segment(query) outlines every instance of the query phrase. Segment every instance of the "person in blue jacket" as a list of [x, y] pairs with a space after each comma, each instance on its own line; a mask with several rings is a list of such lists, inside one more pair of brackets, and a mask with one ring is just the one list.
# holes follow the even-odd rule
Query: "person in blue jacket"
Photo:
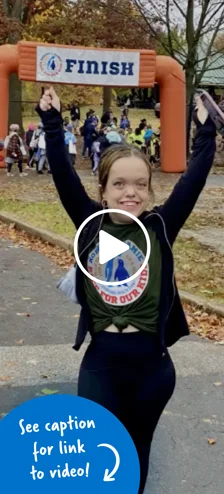
[[70, 158], [70, 160], [73, 167], [75, 165], [75, 161], [76, 155], [77, 154], [76, 147], [77, 139], [73, 132], [73, 126], [72, 124], [68, 124], [66, 128], [65, 137], [65, 143], [67, 147]]
[[83, 134], [84, 140], [82, 153], [82, 157], [84, 160], [85, 156], [86, 150], [88, 150], [88, 157], [91, 158], [92, 152], [92, 145], [94, 141], [97, 137], [98, 136], [97, 127], [97, 122], [94, 118], [93, 120], [93, 115], [94, 114], [90, 113], [84, 124]]
[[140, 464], [140, 479], [139, 494], [144, 492], [147, 478], [150, 452], [154, 432], [163, 411], [175, 389], [175, 370], [168, 348], [177, 342], [180, 338], [189, 334], [189, 328], [179, 295], [174, 272], [173, 245], [180, 231], [193, 209], [205, 184], [213, 162], [216, 146], [216, 127], [199, 97], [194, 117], [197, 128], [193, 151], [187, 170], [183, 173], [168, 198], [162, 205], [148, 208], [153, 199], [151, 182], [152, 172], [147, 156], [138, 148], [125, 144], [110, 145], [100, 158], [98, 178], [100, 195], [98, 202], [90, 198], [75, 170], [71, 166], [64, 141], [60, 99], [51, 87], [42, 97], [37, 111], [43, 123], [46, 136], [47, 153], [52, 172], [54, 182], [64, 207], [77, 229], [94, 212], [103, 211], [105, 215], [96, 217], [87, 224], [80, 237], [79, 244], [80, 261], [87, 270], [92, 254], [99, 245], [99, 230], [103, 229], [132, 246], [129, 250], [133, 253], [131, 265], [126, 257], [125, 264], [128, 272], [132, 272], [132, 264], [138, 257], [140, 262], [145, 252], [141, 231], [137, 224], [119, 212], [105, 214], [108, 207], [130, 212], [143, 223], [150, 238], [151, 246], [150, 258], [142, 276], [137, 282], [138, 289], [134, 290], [128, 281], [120, 296], [117, 290], [108, 301], [105, 297], [105, 285], [100, 290], [76, 265], [75, 290], [81, 309], [74, 349], [78, 351], [89, 331], [91, 339], [81, 364], [78, 381], [78, 395], [96, 402], [108, 409], [123, 423], [134, 441]]
[[120, 128], [124, 130], [126, 130], [129, 126], [130, 128], [130, 122], [128, 118], [126, 117], [128, 116], [122, 115], [120, 121]]

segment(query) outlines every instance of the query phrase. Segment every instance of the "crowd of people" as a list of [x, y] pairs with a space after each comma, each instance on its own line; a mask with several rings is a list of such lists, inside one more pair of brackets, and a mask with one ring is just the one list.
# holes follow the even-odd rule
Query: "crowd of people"
[[[112, 144], [126, 143], [137, 147], [143, 151], [148, 157], [150, 162], [153, 166], [160, 161], [160, 128], [155, 131], [146, 119], [142, 119], [137, 127], [133, 129], [130, 122], [128, 104], [123, 106], [119, 119], [114, 115], [112, 109], [103, 113], [100, 119], [92, 108], [86, 114], [84, 122], [81, 125], [81, 113], [78, 103], [74, 102], [66, 108], [70, 113], [70, 117], [66, 116], [63, 121], [64, 129], [64, 138], [72, 166], [76, 165], [77, 147], [77, 136], [83, 137], [83, 142], [81, 152], [81, 159], [89, 158], [91, 160], [92, 174], [96, 175], [101, 154]], [[6, 150], [7, 177], [13, 176], [12, 171], [13, 164], [17, 163], [20, 176], [22, 177], [28, 175], [22, 170], [26, 161], [26, 168], [36, 171], [39, 175], [43, 175], [44, 171], [51, 173], [50, 167], [47, 159], [45, 135], [42, 122], [39, 122], [36, 126], [30, 123], [23, 139], [21, 139], [19, 126], [15, 124], [10, 125], [9, 133], [4, 142], [4, 147]]]
[[94, 110], [90, 109], [87, 113], [83, 125], [80, 126], [80, 110], [78, 105], [74, 102], [70, 108], [70, 113], [71, 121], [69, 121], [69, 117], [65, 117], [64, 122], [64, 130], [67, 137], [66, 140], [72, 164], [74, 165], [75, 161], [77, 137], [80, 134], [83, 138], [83, 143], [81, 155], [83, 160], [87, 157], [92, 161], [92, 173], [95, 175], [98, 169], [99, 159], [102, 153], [112, 144], [118, 144], [124, 142], [130, 145], [138, 146], [149, 158], [151, 164], [154, 165], [160, 161], [160, 128], [156, 131], [152, 129], [152, 125], [148, 124], [146, 119], [141, 120], [137, 128], [133, 129], [129, 118], [129, 109], [127, 105], [122, 108], [119, 123], [117, 118], [113, 113], [112, 109], [103, 113], [101, 120], [96, 114]]
[[6, 155], [5, 160], [7, 168], [7, 176], [10, 177], [15, 176], [12, 172], [12, 167], [15, 162], [17, 164], [20, 177], [27, 176], [27, 173], [23, 171], [25, 161], [26, 163], [26, 167], [37, 171], [38, 174], [43, 174], [43, 170], [45, 170], [49, 173], [51, 173], [47, 158], [46, 149], [45, 133], [43, 129], [43, 125], [40, 121], [37, 126], [30, 124], [23, 140], [20, 136], [20, 129], [18, 124], [12, 124], [9, 129], [9, 133], [5, 139], [2, 147], [4, 147], [6, 151]]

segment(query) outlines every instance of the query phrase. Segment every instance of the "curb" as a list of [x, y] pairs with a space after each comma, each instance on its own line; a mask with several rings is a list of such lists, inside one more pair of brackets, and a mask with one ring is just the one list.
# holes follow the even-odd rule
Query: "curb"
[[214, 313], [218, 315], [219, 316], [224, 318], [224, 306], [221, 304], [215, 303], [211, 303], [206, 300], [203, 297], [178, 289], [182, 302], [189, 303], [189, 304], [197, 306], [199, 308], [201, 308], [206, 312], [210, 314]]
[[[29, 235], [39, 238], [53, 246], [58, 246], [74, 254], [74, 246], [72, 241], [61, 236], [33, 226], [19, 220], [14, 216], [8, 214], [4, 212], [0, 212], [0, 221], [1, 221], [7, 224], [14, 224], [17, 229], [25, 232]], [[207, 301], [202, 297], [190, 293], [183, 290], [179, 290], [179, 292], [182, 302], [188, 303], [204, 309], [207, 313], [214, 313], [224, 318], [224, 306], [220, 304], [215, 303], [211, 303]]]

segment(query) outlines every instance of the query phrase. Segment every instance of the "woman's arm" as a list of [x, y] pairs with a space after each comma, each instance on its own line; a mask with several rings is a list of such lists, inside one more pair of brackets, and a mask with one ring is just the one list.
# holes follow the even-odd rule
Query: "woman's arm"
[[216, 135], [216, 128], [209, 116], [203, 125], [198, 121], [197, 126], [197, 131], [193, 147], [193, 151], [190, 162], [186, 171], [182, 176], [174, 188], [170, 196], [163, 205], [158, 208], [158, 211], [164, 219], [169, 240], [172, 245], [175, 240], [177, 235], [191, 213], [198, 199], [198, 198], [206, 183], [207, 178], [213, 163], [216, 147], [215, 139]]
[[61, 114], [56, 108], [51, 105], [48, 105], [47, 110], [43, 110], [43, 103], [40, 103], [36, 109], [44, 125], [44, 129], [46, 137], [46, 151], [53, 179], [63, 206], [77, 228], [78, 228], [87, 217], [101, 208], [100, 204], [90, 198], [86, 192], [77, 173], [71, 166], [67, 149], [64, 141], [63, 120]]

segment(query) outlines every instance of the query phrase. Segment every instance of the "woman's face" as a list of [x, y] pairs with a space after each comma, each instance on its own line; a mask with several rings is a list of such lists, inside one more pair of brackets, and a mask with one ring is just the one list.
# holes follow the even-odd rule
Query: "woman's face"
[[[131, 156], [120, 158], [114, 162], [110, 170], [106, 187], [102, 198], [107, 201], [108, 208], [120, 209], [129, 212], [138, 218], [147, 207], [149, 202], [149, 172], [147, 166], [143, 160], [135, 156]], [[120, 214], [116, 214], [112, 213], [111, 217], [114, 222], [121, 223], [129, 223], [133, 221], [127, 216]]]

